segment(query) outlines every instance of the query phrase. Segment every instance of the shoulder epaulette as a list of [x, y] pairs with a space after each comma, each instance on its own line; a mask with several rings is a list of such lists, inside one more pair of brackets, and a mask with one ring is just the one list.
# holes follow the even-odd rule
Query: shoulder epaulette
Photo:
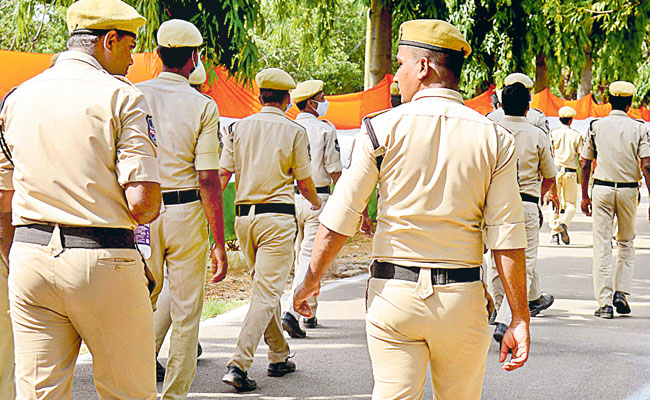
[[321, 121], [325, 122], [327, 124], [332, 127], [332, 128], [336, 130], [336, 126], [330, 121], [326, 119], [322, 119]]
[[635, 121], [640, 123], [645, 124], [645, 121], [641, 119], [634, 119]]
[[123, 76], [119, 75], [110, 75], [117, 79], [129, 85], [130, 86], [135, 88], [136, 87], [130, 80]]
[[378, 111], [368, 114], [367, 115], [362, 118], [364, 119], [370, 119], [375, 117], [386, 112], [391, 110], [393, 108], [390, 108], [386, 109]]
[[530, 107], [532, 108], [529, 109], [534, 110], [538, 112], [543, 115], [545, 115], [543, 111], [539, 109], [535, 108]]

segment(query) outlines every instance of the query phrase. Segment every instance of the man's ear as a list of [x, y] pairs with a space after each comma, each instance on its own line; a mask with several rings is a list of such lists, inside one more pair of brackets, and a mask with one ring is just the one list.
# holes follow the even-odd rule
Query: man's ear
[[430, 68], [432, 68], [427, 58], [421, 56], [417, 63], [418, 67], [418, 78], [422, 80], [426, 77], [429, 73]]
[[111, 52], [113, 51], [113, 47], [117, 42], [120, 39], [116, 30], [110, 30], [104, 35], [102, 44], [106, 51]]

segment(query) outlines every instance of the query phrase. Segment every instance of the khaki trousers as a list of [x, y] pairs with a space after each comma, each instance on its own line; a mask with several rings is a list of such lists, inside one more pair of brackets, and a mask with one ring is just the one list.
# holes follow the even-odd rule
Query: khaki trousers
[[[322, 207], [317, 210], [312, 210], [310, 202], [301, 195], [297, 194], [295, 196], [297, 227], [297, 236], [295, 242], [295, 246], [294, 279], [292, 285], [292, 294], [304, 280], [310, 263], [314, 240], [319, 226], [318, 218], [322, 211], [330, 194], [318, 194], [322, 202]], [[293, 298], [289, 295], [285, 309], [297, 319], [301, 316], [293, 310]], [[307, 301], [315, 317], [318, 305], [317, 297], [313, 296]]]
[[[620, 291], [626, 294], [630, 293], [633, 274], [635, 252], [633, 243], [635, 236], [636, 216], [639, 188], [616, 188], [599, 185], [594, 185], [592, 189], [593, 231], [593, 271], [594, 293], [600, 307], [607, 305], [612, 305], [613, 292]], [[618, 249], [616, 264], [614, 265], [611, 246], [612, 228], [614, 217], [618, 218], [618, 230], [616, 234]]]
[[[527, 247], [525, 251], [527, 292], [528, 301], [532, 301], [538, 299], [541, 295], [539, 280], [539, 275], [536, 269], [537, 261], [537, 254], [539, 242], [539, 211], [537, 203], [523, 202], [526, 234], [527, 238]], [[507, 298], [503, 297], [502, 303], [498, 310], [497, 316], [495, 322], [509, 325], [512, 319], [512, 315]]]
[[93, 356], [93, 370], [95, 386], [100, 399], [156, 399], [155, 362], [152, 311], [141, 255], [134, 249], [62, 249], [58, 226], [48, 246], [14, 242], [10, 254], [9, 296], [15, 344], [17, 398], [22, 399], [70, 399], [73, 374], [81, 340], [85, 342]]
[[152, 254], [148, 263], [156, 280], [157, 298], [162, 288], [164, 272], [163, 268], [166, 262], [169, 290], [169, 307], [162, 307], [154, 312], [154, 329], [156, 333], [157, 351], [164, 340], [171, 319], [170, 348], [162, 394], [162, 399], [184, 399], [189, 391], [196, 372], [197, 345], [200, 318], [203, 305], [204, 285], [207, 268], [207, 257], [209, 245], [208, 236], [208, 225], [200, 200], [190, 203], [166, 206], [165, 212], [151, 224], [151, 242]]
[[488, 250], [483, 257], [483, 268], [486, 273], [486, 283], [488, 287], [488, 290], [494, 301], [495, 310], [498, 310], [502, 303], [505, 296], [505, 291], [496, 266], [493, 255], [491, 250]]
[[549, 226], [552, 234], [556, 234], [560, 232], [560, 223], [564, 223], [568, 228], [575, 214], [577, 202], [577, 174], [573, 172], [560, 172], [556, 177], [556, 182], [561, 208], [565, 210], [564, 214], [558, 214], [552, 213], [552, 216], [549, 222]]
[[248, 370], [253, 361], [255, 352], [262, 336], [269, 347], [268, 356], [269, 363], [284, 362], [289, 354], [289, 346], [285, 338], [281, 324], [281, 309], [280, 300], [292, 266], [294, 255], [294, 242], [296, 234], [296, 223], [293, 215], [270, 213], [255, 215], [253, 205], [248, 216], [235, 217], [235, 230], [244, 256], [253, 278], [250, 306], [242, 325], [236, 346], [236, 352], [227, 364], [234, 365], [244, 371]]
[[15, 391], [14, 368], [14, 343], [10, 317], [8, 313], [9, 309], [8, 288], [8, 269], [3, 256], [0, 256], [0, 400], [13, 400], [16, 395]]
[[418, 286], [426, 288], [427, 284], [421, 273], [419, 283], [400, 280], [371, 278], [368, 283], [366, 325], [366, 331], [374, 378], [373, 399], [422, 399], [428, 365], [430, 366], [435, 400], [461, 399], [465, 400], [480, 399], [490, 338], [488, 325], [485, 294], [482, 282], [460, 283], [432, 287], [429, 272], [428, 285], [432, 292], [429, 296], [419, 294]]

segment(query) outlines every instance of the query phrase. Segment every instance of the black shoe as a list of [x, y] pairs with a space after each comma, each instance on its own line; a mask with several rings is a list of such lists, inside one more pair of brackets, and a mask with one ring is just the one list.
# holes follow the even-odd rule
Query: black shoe
[[546, 293], [542, 293], [538, 299], [533, 301], [529, 301], [529, 308], [530, 316], [533, 317], [537, 316], [540, 312], [548, 308], [552, 305], [554, 301], [554, 297], [551, 295]]
[[269, 363], [267, 370], [268, 376], [275, 377], [280, 377], [290, 373], [293, 373], [296, 369], [296, 364], [290, 361], [288, 357], [285, 361], [281, 362], [273, 363]]
[[166, 372], [164, 367], [163, 367], [160, 363], [156, 358], [156, 382], [162, 382], [164, 381], [165, 373]]
[[504, 335], [507, 329], [507, 325], [506, 325], [502, 323], [496, 323], [496, 327], [494, 331], [493, 336], [494, 340], [500, 345], [502, 341]]
[[613, 310], [612, 306], [607, 305], [602, 307], [601, 307], [594, 312], [594, 315], [601, 318], [608, 319], [613, 319]]
[[558, 235], [557, 233], [552, 235], [551, 244], [556, 245], [560, 245], [560, 241], [559, 234]]
[[559, 226], [561, 230], [559, 233], [560, 236], [562, 241], [565, 245], [569, 245], [570, 243], [570, 238], [568, 234], [568, 230], [567, 226], [563, 223], [560, 223]]
[[312, 317], [310, 318], [303, 318], [302, 321], [304, 327], [310, 329], [316, 328], [318, 324], [317, 318], [316, 317]]
[[495, 309], [492, 313], [492, 314], [489, 319], [488, 323], [490, 324], [488, 325], [496, 325], [496, 322], [495, 322], [497, 314], [497, 310]]
[[258, 386], [254, 380], [248, 378], [247, 373], [243, 371], [239, 368], [233, 365], [229, 365], [227, 368], [227, 373], [223, 376], [222, 380], [223, 382], [232, 386], [239, 392], [246, 392], [255, 390]]
[[203, 352], [202, 347], [200, 343], [197, 343], [197, 359], [201, 356]]
[[288, 333], [290, 337], [295, 338], [306, 338], [306, 332], [302, 329], [301, 329], [298, 321], [291, 313], [285, 312], [281, 319], [282, 326], [284, 330]]
[[624, 293], [619, 291], [614, 292], [613, 300], [613, 304], [615, 308], [616, 306], [616, 312], [620, 314], [629, 314], [631, 311], [630, 307], [626, 299], [626, 297]]

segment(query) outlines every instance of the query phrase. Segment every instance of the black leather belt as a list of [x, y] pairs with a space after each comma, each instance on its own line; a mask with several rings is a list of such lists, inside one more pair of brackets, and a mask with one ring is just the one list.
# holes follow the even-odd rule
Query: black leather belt
[[176, 191], [166, 192], [162, 193], [163, 201], [164, 205], [173, 205], [189, 203], [195, 201], [200, 200], [200, 189], [191, 189], [189, 190]]
[[566, 172], [570, 172], [577, 173], [577, 169], [571, 168], [564, 168], [565, 173]]
[[[480, 267], [472, 267], [468, 268], [460, 268], [456, 269], [450, 268], [430, 268], [432, 283], [434, 285], [444, 285], [452, 283], [460, 283], [477, 281], [481, 279], [480, 271]], [[409, 267], [401, 266], [390, 263], [373, 261], [370, 267], [371, 276], [374, 278], [385, 279], [397, 279], [416, 282], [418, 281], [421, 267]]]
[[539, 203], [539, 197], [536, 197], [525, 193], [521, 193], [520, 191], [520, 194], [522, 201], [527, 202], [529, 202], [537, 204]]
[[[330, 186], [323, 186], [321, 187], [316, 187], [316, 192], [319, 194], [331, 194], [331, 190]], [[295, 187], [295, 192], [296, 194], [300, 194], [298, 187]]]
[[255, 204], [236, 204], [236, 216], [247, 216], [249, 213], [252, 206], [254, 206], [255, 215], [266, 213], [278, 213], [282, 214], [295, 215], [295, 204], [275, 203], [259, 203]]
[[618, 187], [625, 188], [638, 188], [638, 185], [639, 186], [637, 182], [617, 182], [603, 181], [598, 179], [594, 179], [594, 183], [595, 185], [599, 185], [618, 188]]
[[[62, 248], [71, 248], [103, 249], [118, 248], [127, 248], [136, 249], [135, 242], [134, 233], [131, 229], [114, 228], [92, 227], [80, 227], [60, 226]], [[18, 226], [17, 225], [14, 236], [14, 241], [42, 245], [48, 245], [55, 227], [53, 225], [35, 224]]]

